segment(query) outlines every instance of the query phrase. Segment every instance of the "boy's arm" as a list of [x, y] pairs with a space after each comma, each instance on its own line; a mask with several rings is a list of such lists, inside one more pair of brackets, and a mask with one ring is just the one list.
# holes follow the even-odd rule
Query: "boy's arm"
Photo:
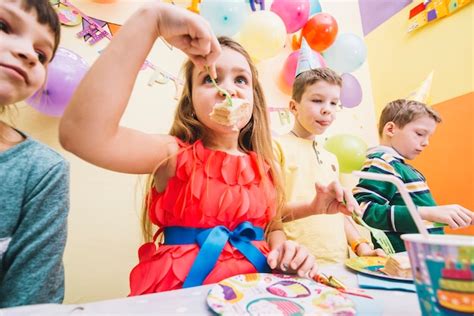
[[[353, 190], [354, 197], [360, 205], [363, 215], [363, 219], [369, 226], [386, 231], [399, 232], [418, 232], [416, 225], [411, 217], [407, 207], [403, 205], [392, 205], [392, 201], [397, 191], [396, 187], [391, 183], [373, 180], [361, 179], [357, 185]], [[393, 166], [384, 160], [379, 158], [373, 158], [369, 166], [361, 170], [367, 172], [390, 174], [401, 179], [400, 175]]]
[[380, 256], [384, 257], [386, 256], [385, 252], [381, 249], [374, 249], [369, 240], [365, 238], [361, 235], [354, 222], [351, 217], [345, 216], [344, 221], [344, 227], [347, 241], [353, 252], [358, 256]]
[[446, 224], [450, 226], [449, 227], [454, 229], [471, 225], [474, 221], [474, 212], [471, 211], [461, 206], [456, 204], [451, 205], [429, 206], [419, 207], [418, 209], [421, 217], [428, 221]]
[[4, 274], [0, 284], [0, 307], [46, 303], [62, 303], [64, 295], [64, 281], [63, 258], [67, 232], [67, 218], [69, 207], [69, 166], [64, 160], [52, 167], [39, 181], [25, 199], [25, 203], [22, 210], [21, 220], [2, 259]]

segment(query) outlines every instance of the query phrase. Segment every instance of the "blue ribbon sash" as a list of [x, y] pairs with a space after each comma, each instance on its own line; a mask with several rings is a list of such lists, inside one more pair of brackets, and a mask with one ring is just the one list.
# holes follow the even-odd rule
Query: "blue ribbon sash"
[[218, 226], [211, 228], [198, 228], [174, 226], [164, 228], [164, 244], [168, 245], [199, 244], [200, 250], [195, 260], [183, 285], [183, 288], [191, 287], [201, 285], [205, 279], [213, 269], [226, 243], [228, 242], [242, 253], [258, 272], [262, 272], [267, 273], [271, 271], [267, 263], [266, 258], [260, 250], [250, 242], [255, 240], [258, 241], [264, 240], [264, 230], [247, 221], [240, 223], [232, 232], [224, 226]]

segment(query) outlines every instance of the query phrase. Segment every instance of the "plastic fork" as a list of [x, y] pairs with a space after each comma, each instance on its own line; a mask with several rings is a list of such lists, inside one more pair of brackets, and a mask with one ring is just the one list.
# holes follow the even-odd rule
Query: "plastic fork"
[[210, 73], [210, 70], [208, 66], [206, 66], [206, 69], [208, 73], [212, 83], [215, 88], [221, 93], [226, 96], [225, 97], [226, 101], [229, 106], [232, 106], [232, 100], [230, 94], [224, 89], [217, 85], [217, 84], [214, 78], [213, 79]]
[[396, 253], [389, 239], [385, 233], [382, 230], [376, 229], [372, 227], [365, 223], [361, 217], [354, 212], [352, 214], [352, 219], [358, 224], [368, 229], [374, 238], [377, 242], [382, 248], [385, 252], [387, 255]]

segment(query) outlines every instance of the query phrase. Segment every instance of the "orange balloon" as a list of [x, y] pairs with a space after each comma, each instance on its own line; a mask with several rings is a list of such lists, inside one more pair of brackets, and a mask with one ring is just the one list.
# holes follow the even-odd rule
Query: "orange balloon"
[[305, 25], [302, 30], [302, 34], [312, 49], [321, 52], [328, 48], [335, 41], [338, 30], [338, 26], [336, 21], [334, 17], [329, 14], [325, 13], [318, 13], [311, 18]]

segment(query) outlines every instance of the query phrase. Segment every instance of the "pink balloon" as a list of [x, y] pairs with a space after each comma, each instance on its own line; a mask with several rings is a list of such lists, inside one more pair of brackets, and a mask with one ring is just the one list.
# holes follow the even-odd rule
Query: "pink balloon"
[[274, 12], [281, 17], [286, 27], [287, 33], [293, 33], [297, 31], [303, 27], [309, 18], [310, 4], [309, 0], [274, 0], [271, 6], [270, 10]]
[[352, 75], [348, 73], [344, 73], [342, 76], [342, 83], [341, 94], [340, 98], [342, 106], [348, 108], [352, 108], [357, 106], [361, 103], [362, 99], [362, 89], [357, 79]]
[[[288, 56], [280, 73], [283, 85], [291, 90], [291, 88], [294, 82], [298, 59], [299, 54], [300, 50], [294, 51]], [[326, 63], [322, 56], [317, 52], [313, 50], [313, 54], [318, 58], [322, 66], [326, 68]]]
[[67, 49], [60, 47], [57, 51], [54, 58], [48, 67], [45, 87], [41, 89], [26, 101], [31, 106], [44, 114], [49, 116], [60, 117], [63, 113], [73, 94], [79, 83], [87, 71], [89, 67], [82, 57]]

